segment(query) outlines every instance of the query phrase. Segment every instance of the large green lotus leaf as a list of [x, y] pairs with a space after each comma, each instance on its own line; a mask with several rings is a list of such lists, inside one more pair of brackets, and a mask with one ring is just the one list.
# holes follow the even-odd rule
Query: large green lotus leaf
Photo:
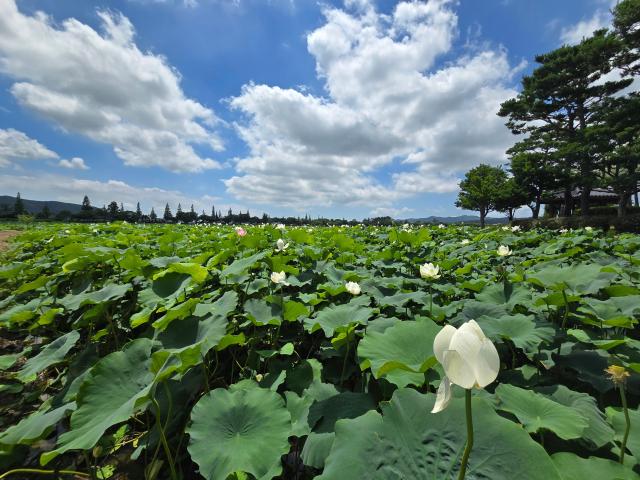
[[0, 279], [7, 279], [16, 277], [20, 272], [23, 268], [27, 267], [27, 263], [14, 263], [16, 262], [0, 266]]
[[45, 464], [58, 455], [73, 449], [90, 449], [95, 445], [107, 429], [114, 425], [127, 420], [137, 411], [146, 405], [154, 377], [149, 370], [153, 340], [142, 338], [130, 342], [121, 351], [117, 351], [103, 358], [90, 370], [80, 388], [76, 400], [78, 407], [71, 417], [71, 430], [62, 434], [58, 440], [58, 448], [41, 456], [41, 464]]
[[309, 311], [307, 307], [302, 303], [293, 300], [289, 300], [284, 302], [284, 319], [291, 322], [296, 321], [299, 317], [303, 316], [305, 317], [309, 315]]
[[[465, 408], [463, 399], [454, 398], [446, 410], [437, 414], [430, 414], [435, 398], [434, 394], [423, 394], [411, 389], [398, 389], [389, 404], [382, 404], [383, 415], [372, 411], [355, 419], [338, 421], [336, 425], [336, 436], [323, 473], [317, 480], [367, 479], [372, 480], [449, 480], [456, 479], [466, 440]], [[518, 425], [499, 416], [485, 400], [475, 397], [472, 402], [475, 439], [474, 446], [470, 456], [466, 479], [471, 480], [489, 479], [494, 480], [561, 480], [546, 452]]]
[[583, 480], [587, 479], [628, 480], [638, 480], [638, 475], [628, 467], [611, 460], [597, 457], [584, 458], [572, 453], [564, 452], [560, 452], [551, 456], [552, 460], [561, 476], [561, 480]]
[[158, 279], [171, 272], [190, 275], [193, 280], [197, 283], [201, 283], [204, 282], [208, 275], [208, 269], [199, 264], [187, 262], [177, 262], [169, 265], [167, 269], [157, 273], [153, 277], [154, 280]]
[[36, 290], [42, 287], [48, 283], [53, 278], [48, 275], [43, 275], [30, 282], [25, 283], [15, 290], [14, 294], [18, 295], [24, 293], [34, 290]]
[[190, 439], [188, 450], [194, 462], [198, 464], [200, 473], [205, 478], [211, 480], [222, 480], [234, 472], [239, 471], [251, 474], [258, 480], [268, 480], [280, 474], [282, 469], [280, 457], [289, 451], [288, 438], [291, 432], [291, 417], [280, 395], [269, 390], [258, 388], [254, 386], [231, 391], [219, 388], [202, 397], [193, 408], [191, 415], [191, 424], [187, 429]]
[[636, 315], [640, 315], [640, 295], [630, 295], [626, 296], [618, 296], [609, 298], [607, 301], [614, 305], [625, 315], [632, 316]]
[[384, 378], [401, 388], [410, 385], [422, 386], [425, 380], [424, 372], [435, 364], [436, 360], [433, 351], [433, 339], [442, 328], [430, 319], [398, 322], [381, 332], [367, 330], [366, 334], [359, 344], [357, 352], [361, 362], [361, 368], [370, 367], [375, 378]]
[[327, 458], [331, 450], [335, 437], [335, 433], [331, 432], [321, 433], [316, 433], [312, 432], [307, 437], [300, 455], [304, 465], [320, 469], [324, 467]]
[[143, 306], [151, 309], [155, 309], [157, 305], [161, 304], [166, 307], [171, 301], [175, 301], [179, 295], [181, 295], [192, 282], [190, 275], [171, 272], [158, 279], [154, 280], [150, 286], [140, 291], [138, 295], [138, 302]]
[[576, 371], [578, 379], [593, 386], [597, 390], [603, 393], [613, 389], [613, 384], [603, 372], [608, 367], [610, 363], [609, 359], [610, 355], [606, 352], [601, 350], [581, 350], [575, 349], [556, 358], [556, 364]]
[[532, 354], [537, 352], [541, 343], [552, 341], [555, 335], [555, 330], [549, 323], [536, 322], [535, 317], [519, 314], [498, 317], [497, 318], [484, 316], [477, 318], [477, 320], [486, 335], [494, 341], [499, 341], [503, 339], [511, 340], [516, 347], [522, 349], [525, 353]]
[[68, 333], [58, 338], [49, 344], [37, 355], [27, 360], [23, 367], [17, 374], [17, 378], [24, 383], [33, 381], [38, 373], [53, 365], [64, 361], [66, 355], [74, 346], [80, 337], [80, 332], [73, 330]]
[[261, 299], [248, 299], [244, 305], [244, 309], [248, 317], [254, 324], [259, 326], [266, 325], [280, 325], [282, 322], [282, 309], [280, 304], [276, 303], [269, 303]]
[[109, 284], [100, 289], [92, 292], [84, 292], [76, 295], [70, 294], [61, 299], [57, 302], [69, 311], [74, 311], [85, 305], [92, 305], [101, 304], [122, 298], [126, 293], [132, 289], [132, 284], [124, 284], [120, 285], [116, 284]]
[[632, 341], [629, 337], [617, 338], [609, 338], [603, 339], [601, 334], [581, 329], [568, 329], [566, 333], [581, 342], [586, 344], [593, 345], [602, 350], [609, 350]]
[[[227, 316], [237, 306], [238, 294], [233, 291], [228, 291], [212, 304], [198, 304], [195, 309], [193, 315], [185, 319], [171, 323], [167, 329], [161, 332], [156, 332], [155, 339], [159, 341], [164, 349], [153, 353], [153, 371], [162, 371], [160, 377], [165, 378], [175, 371], [183, 372], [190, 367], [200, 364], [207, 352], [218, 345], [225, 335], [228, 323]], [[207, 308], [199, 308], [203, 305]]]
[[586, 418], [588, 422], [588, 427], [582, 432], [582, 438], [591, 442], [595, 447], [599, 448], [613, 441], [614, 435], [614, 430], [606, 420], [605, 414], [599, 409], [595, 398], [588, 394], [573, 391], [563, 385], [555, 385], [548, 387], [541, 387], [536, 390], [548, 396], [555, 401], [561, 404], [571, 408]]
[[429, 305], [429, 296], [427, 293], [420, 291], [415, 292], [397, 293], [393, 295], [380, 295], [380, 297], [375, 299], [377, 304], [382, 307], [391, 306], [404, 308], [408, 302], [412, 301], [412, 302], [424, 305]]
[[5, 370], [6, 370], [12, 367], [22, 355], [19, 353], [14, 354], [0, 355], [0, 371]]
[[486, 303], [491, 303], [499, 305], [506, 305], [511, 309], [518, 304], [526, 306], [531, 303], [532, 296], [530, 290], [518, 284], [507, 283], [506, 285], [502, 283], [497, 283], [487, 286], [479, 293], [475, 295], [476, 300]]
[[301, 437], [309, 434], [311, 431], [309, 424], [308, 417], [310, 408], [314, 401], [312, 397], [308, 395], [300, 396], [296, 393], [291, 391], [287, 391], [284, 393], [286, 400], [286, 405], [291, 415], [292, 428], [291, 429], [291, 435], [294, 436]]
[[545, 266], [539, 270], [528, 273], [527, 278], [529, 282], [548, 288], [557, 289], [569, 289], [579, 293], [586, 293], [593, 294], [610, 285], [611, 281], [617, 274], [602, 271], [603, 266], [598, 264], [576, 264], [569, 266], [563, 266], [553, 265]]
[[40, 298], [35, 298], [25, 304], [18, 304], [0, 314], [0, 324], [19, 324], [29, 320], [37, 316], [37, 309], [53, 303], [53, 299], [49, 298], [44, 300]]
[[587, 298], [583, 299], [583, 305], [579, 309], [580, 312], [592, 315], [606, 324], [617, 326], [627, 326], [627, 328], [631, 328], [635, 322], [633, 317], [640, 309], [640, 296], [634, 295], [626, 297], [613, 297], [603, 301], [591, 298]]
[[[631, 426], [627, 443], [627, 448], [636, 459], [640, 459], [640, 407], [635, 410], [631, 409], [628, 410]], [[608, 407], [606, 409], [606, 415], [613, 426], [615, 431], [615, 438], [616, 442], [621, 443], [625, 431], [626, 425], [623, 411], [620, 408]]]
[[580, 438], [585, 430], [589, 425], [588, 420], [582, 413], [535, 392], [506, 384], [501, 384], [496, 388], [497, 408], [515, 415], [528, 432], [532, 433], [544, 429], [548, 429], [564, 440]]
[[465, 320], [476, 319], [482, 316], [493, 317], [493, 318], [505, 316], [510, 314], [510, 308], [503, 304], [501, 305], [490, 303], [481, 302], [476, 300], [465, 300], [460, 303], [463, 303], [463, 308], [461, 314]]
[[241, 258], [233, 262], [221, 271], [221, 276], [225, 278], [242, 274], [246, 272], [269, 253], [268, 251], [262, 251], [248, 257]]
[[373, 315], [375, 310], [367, 306], [369, 299], [365, 297], [360, 297], [348, 303], [325, 308], [314, 318], [304, 318], [305, 327], [308, 331], [313, 332], [322, 329], [327, 338], [332, 337], [336, 329], [340, 327], [345, 327], [351, 324], [366, 324]]
[[45, 436], [57, 422], [66, 416], [67, 412], [76, 409], [75, 401], [55, 409], [49, 410], [38, 410], [22, 420], [17, 424], [10, 427], [0, 434], [0, 444], [9, 445], [13, 445], [22, 444], [29, 445]]
[[314, 403], [310, 406], [308, 417], [308, 421], [314, 432], [321, 433], [333, 432], [336, 422], [341, 419], [348, 418], [355, 418], [377, 407], [373, 398], [367, 394], [346, 391]]
[[207, 317], [211, 315], [225, 317], [230, 313], [236, 309], [238, 300], [238, 294], [233, 291], [226, 291], [223, 295], [213, 302], [209, 303], [199, 303], [194, 310], [193, 315], [199, 317]]
[[161, 331], [163, 330], [175, 320], [181, 320], [191, 315], [199, 301], [198, 298], [190, 298], [183, 302], [168, 308], [165, 314], [151, 324], [156, 330]]

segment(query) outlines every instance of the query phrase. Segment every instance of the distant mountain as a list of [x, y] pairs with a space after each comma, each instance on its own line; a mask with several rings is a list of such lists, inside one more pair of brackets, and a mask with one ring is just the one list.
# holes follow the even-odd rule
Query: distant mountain
[[[403, 220], [398, 220], [410, 223], [440, 223], [444, 224], [463, 223], [479, 223], [480, 221], [479, 216], [467, 215], [462, 215], [458, 216], [450, 216], [448, 217], [432, 216], [421, 218], [410, 218]], [[504, 217], [493, 218], [495, 217], [486, 217], [485, 221], [488, 224], [500, 224], [507, 223], [507, 219]]]
[[[81, 206], [82, 205], [55, 201], [41, 201], [22, 198], [23, 204], [27, 211], [32, 214], [36, 214], [40, 213], [45, 205], [49, 208], [51, 215], [55, 215], [60, 212], [66, 210], [72, 213], [76, 213], [81, 210]], [[0, 210], [13, 210], [14, 204], [15, 206], [16, 197], [8, 196], [0, 196]]]

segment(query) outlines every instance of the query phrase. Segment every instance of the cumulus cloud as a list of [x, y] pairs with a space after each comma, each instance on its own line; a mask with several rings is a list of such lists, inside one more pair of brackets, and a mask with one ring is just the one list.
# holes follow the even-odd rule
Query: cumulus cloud
[[14, 129], [11, 128], [7, 129], [0, 129], [0, 166], [7, 166], [13, 161], [47, 159], [57, 159], [58, 155], [54, 152], [43, 145], [36, 140], [31, 138], [24, 133]]
[[606, 9], [597, 9], [591, 17], [584, 19], [573, 25], [563, 28], [560, 35], [561, 41], [565, 44], [578, 44], [585, 38], [589, 37], [594, 32], [600, 29], [609, 27], [611, 23], [611, 13]]
[[85, 163], [83, 159], [79, 157], [74, 157], [70, 159], [62, 159], [58, 164], [58, 166], [69, 169], [73, 169], [88, 170], [89, 168]]
[[158, 215], [162, 215], [165, 204], [169, 203], [174, 213], [179, 202], [184, 209], [188, 209], [192, 203], [197, 212], [204, 210], [209, 214], [214, 203], [217, 209], [225, 211], [231, 207], [234, 211], [247, 210], [247, 206], [235, 204], [231, 205], [221, 203], [219, 198], [206, 195], [199, 197], [194, 197], [181, 191], [133, 185], [119, 180], [100, 181], [96, 180], [81, 179], [64, 175], [54, 175], [37, 173], [26, 175], [0, 175], [0, 191], [20, 191], [23, 198], [38, 200], [54, 200], [79, 204], [82, 200], [84, 195], [88, 195], [93, 206], [101, 207], [112, 201], [122, 202], [125, 208], [131, 210], [135, 209], [137, 202], [141, 203], [143, 210], [147, 213], [153, 206]]
[[193, 172], [220, 167], [219, 162], [195, 152], [194, 145], [204, 145], [215, 151], [223, 150], [222, 142], [213, 129], [219, 120], [212, 110], [187, 97], [180, 86], [180, 75], [161, 55], [140, 51], [135, 42], [135, 30], [131, 22], [121, 14], [108, 11], [97, 12], [103, 25], [101, 33], [73, 18], [66, 20], [58, 27], [44, 12], [29, 16], [19, 11], [14, 0], [2, 0], [0, 4], [0, 72], [15, 80], [9, 90], [22, 105], [54, 123], [65, 131], [79, 133], [96, 141], [112, 145], [117, 156], [130, 166], [159, 166], [175, 172]]
[[[504, 162], [504, 153], [514, 140], [496, 113], [500, 103], [516, 94], [511, 86], [513, 75], [521, 66], [511, 67], [504, 49], [479, 44], [462, 50], [463, 54], [446, 62], [440, 58], [452, 52], [458, 33], [453, 0], [401, 1], [390, 15], [379, 13], [370, 0], [346, 0], [343, 8], [325, 7], [325, 24], [307, 35], [308, 52], [315, 58], [317, 75], [324, 83], [326, 96], [315, 96], [302, 91], [266, 85], [245, 84], [239, 96], [230, 99], [230, 106], [244, 116], [235, 127], [250, 149], [249, 155], [236, 160], [236, 175], [226, 180], [227, 191], [238, 198], [258, 203], [301, 208], [320, 205], [373, 206], [391, 212], [395, 202], [425, 192], [450, 192], [456, 190], [461, 172], [481, 162], [496, 164]], [[394, 163], [403, 164], [407, 169], [392, 176], [390, 183], [378, 181], [381, 169]]]
[[394, 218], [399, 218], [408, 214], [414, 211], [414, 210], [408, 207], [395, 208], [391, 207], [379, 207], [372, 210], [370, 213], [372, 217], [383, 217], [388, 216]]

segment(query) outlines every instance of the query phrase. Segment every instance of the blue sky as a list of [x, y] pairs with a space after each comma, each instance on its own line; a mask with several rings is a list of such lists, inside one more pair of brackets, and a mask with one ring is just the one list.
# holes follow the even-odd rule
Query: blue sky
[[254, 214], [319, 215], [353, 218], [390, 214], [398, 218], [464, 213], [454, 207], [459, 177], [479, 162], [500, 164], [514, 139], [495, 114], [500, 103], [517, 92], [520, 77], [533, 67], [533, 56], [578, 39], [609, 22], [610, 0], [510, 0], [401, 2], [365, 0], [315, 2], [307, 0], [4, 0], [0, 5], [0, 195], [20, 191], [25, 198], [80, 202], [85, 193], [98, 206], [115, 199], [132, 209], [139, 200], [143, 208], [196, 204], [196, 209], [248, 209]]

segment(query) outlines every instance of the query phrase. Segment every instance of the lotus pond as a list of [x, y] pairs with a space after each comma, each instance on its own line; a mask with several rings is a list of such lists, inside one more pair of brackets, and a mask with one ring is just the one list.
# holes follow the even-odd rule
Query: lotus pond
[[[247, 226], [242, 233], [229, 226], [123, 225], [34, 225], [23, 232], [0, 258], [0, 478], [227, 479], [456, 479], [465, 463], [467, 479], [513, 480], [637, 479], [640, 471], [640, 236], [592, 230], [560, 231], [455, 226], [414, 228], [286, 228]], [[454, 346], [456, 335], [471, 325], [483, 347]], [[473, 444], [467, 453], [468, 415], [472, 410]]]

